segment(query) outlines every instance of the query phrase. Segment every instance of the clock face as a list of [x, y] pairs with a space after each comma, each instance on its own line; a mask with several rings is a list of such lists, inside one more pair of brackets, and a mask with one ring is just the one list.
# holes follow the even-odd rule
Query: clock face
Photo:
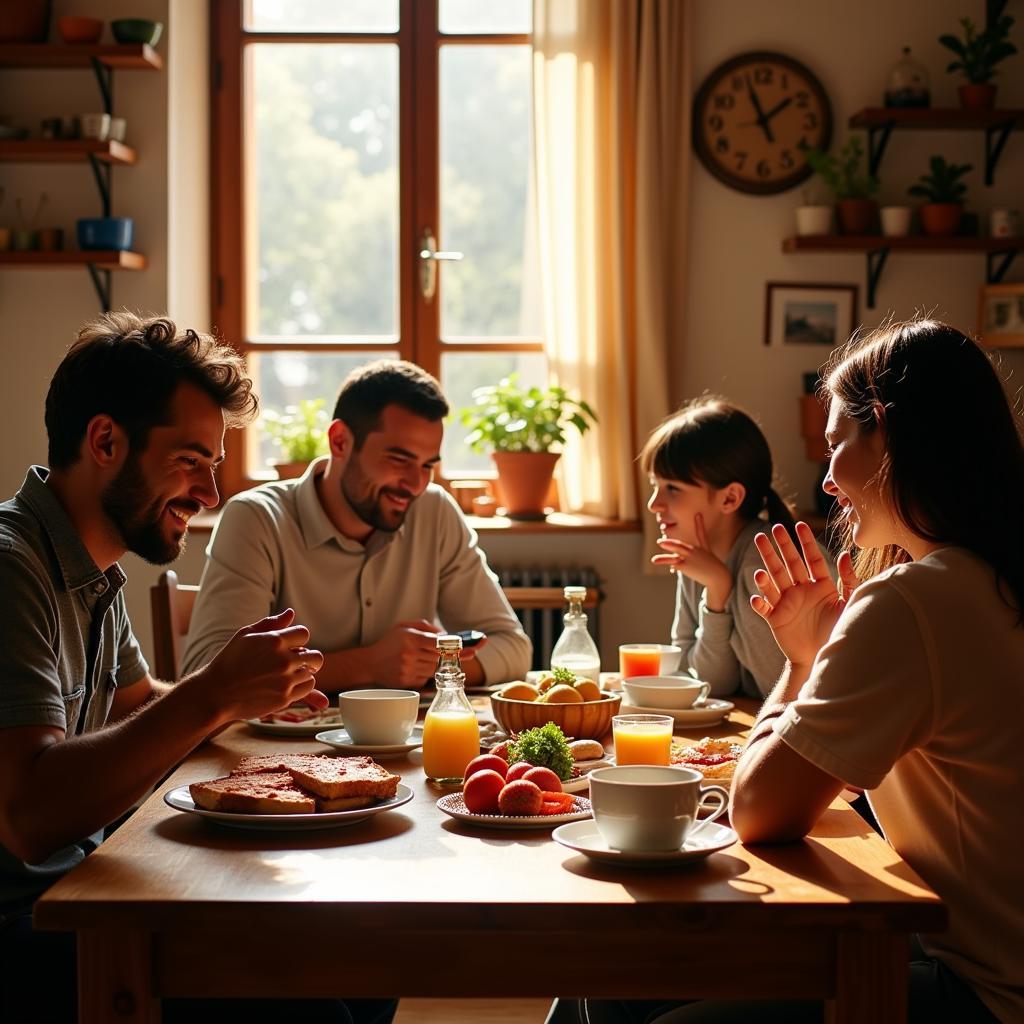
[[734, 189], [757, 194], [772, 194], [790, 189], [812, 174], [804, 153], [805, 148], [827, 149], [831, 138], [831, 109], [826, 93], [817, 78], [801, 63], [774, 52], [745, 53], [722, 64], [707, 77], [695, 99], [693, 115], [693, 138], [696, 152], [707, 169], [717, 178]]

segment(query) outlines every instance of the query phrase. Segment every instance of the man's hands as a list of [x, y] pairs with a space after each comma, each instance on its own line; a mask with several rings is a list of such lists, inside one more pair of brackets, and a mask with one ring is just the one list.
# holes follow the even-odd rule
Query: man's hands
[[754, 580], [761, 593], [751, 597], [751, 606], [770, 626], [777, 642], [791, 664], [808, 670], [820, 649], [828, 639], [846, 602], [858, 584], [849, 551], [839, 556], [840, 590], [836, 589], [810, 527], [802, 522], [796, 525], [803, 557], [797, 550], [785, 528], [779, 524], [773, 525], [771, 533], [779, 552], [765, 534], [758, 534], [755, 543], [766, 569], [755, 571]]
[[674, 572], [679, 572], [704, 586], [706, 590], [706, 602], [709, 610], [719, 612], [723, 610], [733, 587], [733, 579], [727, 567], [710, 549], [703, 517], [698, 513], [695, 518], [695, 527], [698, 543], [693, 545], [667, 537], [659, 538], [658, 543], [666, 553], [653, 556], [651, 562], [656, 565], [667, 565]]
[[293, 624], [295, 611], [287, 609], [239, 630], [209, 665], [188, 679], [202, 680], [195, 685], [206, 687], [206, 699], [214, 703], [216, 716], [223, 722], [271, 713], [300, 700], [316, 709], [328, 706], [328, 698], [315, 688], [315, 675], [323, 665], [323, 654], [305, 646], [311, 635], [305, 626]]

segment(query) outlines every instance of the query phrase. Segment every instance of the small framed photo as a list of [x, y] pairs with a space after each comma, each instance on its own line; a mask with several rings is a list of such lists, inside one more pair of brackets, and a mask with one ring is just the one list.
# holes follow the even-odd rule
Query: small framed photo
[[979, 294], [978, 330], [979, 339], [984, 346], [994, 348], [1024, 347], [1024, 283], [982, 285]]
[[764, 343], [769, 346], [788, 345], [818, 345], [831, 348], [846, 341], [854, 331], [857, 306], [857, 285], [780, 282], [768, 282], [766, 286], [766, 299]]

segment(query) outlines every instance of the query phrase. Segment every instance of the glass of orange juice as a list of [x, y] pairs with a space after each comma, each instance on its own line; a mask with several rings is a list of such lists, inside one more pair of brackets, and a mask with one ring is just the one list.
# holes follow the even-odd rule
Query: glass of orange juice
[[671, 716], [645, 714], [615, 715], [612, 720], [615, 760], [617, 765], [669, 765], [671, 744], [674, 721]]
[[619, 654], [620, 672], [623, 678], [642, 676], [659, 675], [661, 671], [661, 646], [657, 644], [648, 644], [635, 643], [619, 645]]

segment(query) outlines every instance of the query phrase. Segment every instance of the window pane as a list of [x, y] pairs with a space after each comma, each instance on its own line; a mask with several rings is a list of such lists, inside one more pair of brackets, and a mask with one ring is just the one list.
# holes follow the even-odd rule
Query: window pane
[[439, 0], [439, 27], [442, 32], [455, 34], [480, 33], [528, 33], [532, 31], [532, 17], [531, 0]]
[[[249, 351], [248, 364], [260, 396], [261, 410], [272, 409], [280, 412], [290, 405], [297, 405], [301, 399], [324, 399], [326, 412], [330, 417], [341, 383], [351, 371], [369, 362], [382, 358], [397, 358], [397, 354], [381, 352], [324, 353], [280, 352], [265, 353]], [[270, 463], [281, 458], [279, 450], [261, 431], [258, 426], [248, 432], [249, 448], [248, 469], [251, 476], [266, 475]]]
[[252, 46], [252, 105], [256, 138], [252, 221], [258, 234], [249, 281], [253, 322], [247, 324], [248, 336], [397, 338], [398, 294], [397, 46], [387, 44], [260, 44]]
[[518, 373], [518, 383], [525, 387], [533, 386], [544, 387], [548, 380], [546, 356], [539, 352], [504, 352], [500, 353], [446, 353], [442, 355], [441, 370], [441, 383], [452, 412], [450, 420], [446, 423], [442, 454], [443, 471], [446, 477], [472, 477], [494, 469], [490, 453], [478, 454], [470, 450], [464, 442], [468, 431], [460, 422], [462, 409], [473, 405], [472, 393], [475, 388], [494, 384], [513, 373]]
[[398, 31], [398, 0], [249, 0], [246, 28], [251, 31], [290, 31], [385, 32]]
[[537, 338], [541, 337], [538, 267], [532, 168], [530, 50], [525, 46], [464, 46], [443, 47], [440, 67], [441, 249], [463, 251], [463, 261], [443, 263], [440, 276], [442, 338], [449, 340], [464, 338]]

